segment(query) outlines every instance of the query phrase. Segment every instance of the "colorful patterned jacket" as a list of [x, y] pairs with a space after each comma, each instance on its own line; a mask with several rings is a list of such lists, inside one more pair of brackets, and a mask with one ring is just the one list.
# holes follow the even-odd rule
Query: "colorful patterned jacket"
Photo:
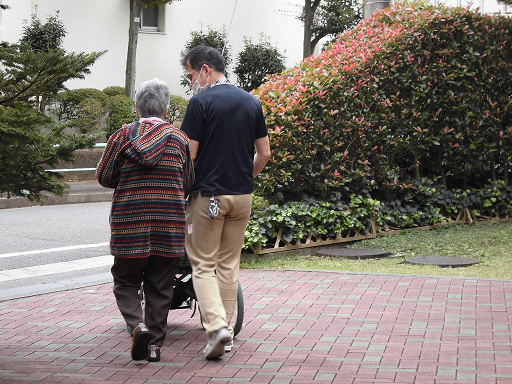
[[96, 170], [97, 178], [101, 185], [108, 188], [115, 188], [110, 216], [111, 238], [110, 245], [112, 256], [139, 258], [154, 255], [169, 257], [179, 257], [184, 255], [185, 225], [185, 202], [194, 181], [193, 165], [190, 156], [190, 149], [187, 135], [167, 123], [154, 125], [137, 122], [124, 126], [110, 137]]

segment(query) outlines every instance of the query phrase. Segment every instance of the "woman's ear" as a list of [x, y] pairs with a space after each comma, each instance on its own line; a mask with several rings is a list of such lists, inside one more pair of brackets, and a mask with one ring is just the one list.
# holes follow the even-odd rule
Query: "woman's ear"
[[167, 116], [169, 108], [169, 106], [167, 106], [163, 117], [165, 118]]
[[135, 109], [137, 116], [141, 117], [140, 116], [140, 115], [138, 111], [137, 107], [135, 104]]

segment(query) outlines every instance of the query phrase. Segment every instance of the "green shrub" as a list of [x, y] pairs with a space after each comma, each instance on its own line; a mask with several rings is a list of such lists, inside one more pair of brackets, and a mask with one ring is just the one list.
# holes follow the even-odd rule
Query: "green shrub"
[[258, 44], [252, 44], [250, 39], [244, 37], [244, 49], [238, 55], [237, 63], [234, 72], [237, 75], [239, 87], [249, 92], [259, 87], [265, 80], [268, 74], [273, 74], [280, 73], [286, 69], [284, 64], [285, 56], [282, 54], [266, 40], [263, 34]]
[[178, 120], [182, 119], [186, 111], [188, 104], [189, 100], [179, 96], [175, 95], [171, 95], [170, 97], [169, 110], [168, 108], [167, 119], [172, 123]]
[[75, 118], [69, 121], [68, 127], [72, 128], [76, 128], [79, 132], [83, 134], [89, 132], [97, 130], [100, 128], [101, 120], [105, 113], [104, 109], [98, 100], [90, 98], [84, 100], [77, 106], [76, 111]]
[[319, 239], [324, 239], [340, 235], [344, 236], [357, 233], [365, 234], [369, 232], [371, 225], [371, 218], [375, 209], [379, 202], [370, 198], [364, 198], [351, 194], [349, 204], [335, 204], [310, 198], [305, 199], [299, 202], [287, 202], [283, 204], [268, 204], [262, 199], [256, 200], [253, 204], [253, 211], [246, 229], [244, 244], [244, 250], [256, 245], [264, 246], [279, 243], [276, 235], [280, 232], [280, 240], [297, 243], [313, 234]]
[[118, 95], [124, 95], [125, 93], [124, 87], [116, 86], [110, 86], [103, 89], [103, 93], [110, 97]]
[[393, 198], [383, 201], [351, 194], [348, 203], [321, 201], [306, 197], [298, 202], [287, 202], [280, 204], [269, 204], [267, 200], [259, 196], [253, 198], [253, 209], [245, 234], [244, 249], [248, 250], [252, 247], [264, 247], [285, 246], [281, 241], [277, 242], [277, 233], [281, 234], [280, 239], [293, 244], [303, 243], [311, 234], [323, 240], [360, 233], [365, 235], [370, 229], [372, 215], [375, 221], [375, 228], [378, 232], [391, 228], [405, 229], [449, 222], [457, 219], [464, 220], [464, 212], [469, 212], [473, 219], [503, 218], [512, 216], [512, 186], [506, 186], [503, 181], [491, 182], [481, 189], [458, 189], [448, 190], [442, 185], [435, 181], [424, 179], [405, 186], [394, 194]]
[[[225, 29], [221, 30], [217, 30], [207, 27], [207, 32], [203, 31], [202, 25], [200, 31], [192, 31], [190, 34], [190, 40], [185, 45], [185, 51], [200, 45], [203, 45], [215, 48], [221, 52], [224, 59], [226, 68], [225, 73], [227, 78], [229, 75], [228, 68], [231, 63], [231, 48], [227, 43], [227, 33]], [[191, 92], [189, 82], [185, 74], [182, 74], [180, 84], [185, 88], [187, 93]]]
[[55, 16], [48, 16], [46, 22], [43, 24], [37, 16], [37, 12], [32, 14], [30, 23], [24, 20], [25, 25], [23, 28], [22, 36], [19, 43], [22, 50], [31, 50], [35, 52], [48, 52], [54, 49], [60, 49], [66, 33], [65, 27], [63, 23], [58, 17], [59, 12], [57, 11]]
[[52, 109], [52, 112], [56, 114], [59, 120], [70, 121], [77, 118], [80, 112], [80, 107], [84, 101], [91, 99], [96, 100], [103, 109], [107, 105], [108, 96], [100, 90], [92, 88], [81, 88], [79, 89], [68, 90], [61, 92], [59, 92], [56, 97], [56, 103]]
[[366, 19], [353, 30], [343, 34], [337, 42], [317, 57], [308, 58], [295, 68], [274, 76], [254, 92], [261, 102], [266, 114], [273, 156], [256, 184], [258, 193], [268, 198], [300, 201], [305, 194], [327, 201], [347, 201], [352, 193], [368, 194], [381, 202], [384, 197], [391, 199], [405, 185], [422, 178], [437, 179], [449, 190], [455, 189], [482, 188], [488, 179], [508, 181], [512, 148], [512, 120], [510, 105], [512, 90], [512, 20], [506, 17], [484, 15], [462, 8], [404, 6], [396, 4]]
[[122, 127], [123, 124], [129, 123], [138, 120], [135, 110], [135, 104], [133, 100], [123, 94], [118, 94], [109, 98], [107, 104], [107, 111], [106, 127], [105, 131], [107, 138], [112, 134]]

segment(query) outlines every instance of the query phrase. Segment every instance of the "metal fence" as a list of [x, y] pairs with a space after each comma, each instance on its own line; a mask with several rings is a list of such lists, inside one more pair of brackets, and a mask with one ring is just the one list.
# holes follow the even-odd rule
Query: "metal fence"
[[[63, 169], [49, 169], [45, 171], [50, 172], [56, 172], [60, 173], [65, 172], [75, 172], [90, 171], [94, 171], [97, 169], [95, 168], [67, 168]], [[106, 143], [97, 143], [92, 147], [95, 148], [104, 148], [106, 147]]]

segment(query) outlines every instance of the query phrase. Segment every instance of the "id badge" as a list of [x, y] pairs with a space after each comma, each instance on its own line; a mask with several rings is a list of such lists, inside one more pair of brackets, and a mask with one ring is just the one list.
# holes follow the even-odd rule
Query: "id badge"
[[209, 210], [208, 211], [208, 216], [213, 220], [217, 217], [219, 212], [220, 206], [220, 202], [213, 194], [210, 198]]

